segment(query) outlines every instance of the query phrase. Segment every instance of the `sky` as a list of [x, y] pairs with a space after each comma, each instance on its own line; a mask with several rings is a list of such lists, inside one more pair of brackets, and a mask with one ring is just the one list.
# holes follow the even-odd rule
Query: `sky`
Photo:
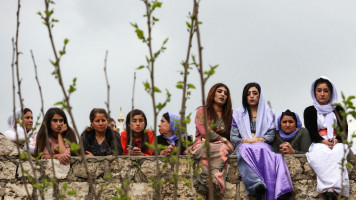
[[[249, 82], [257, 82], [261, 85], [264, 95], [277, 115], [288, 109], [297, 112], [302, 119], [304, 109], [312, 104], [310, 89], [312, 82], [321, 76], [326, 76], [335, 84], [341, 101], [341, 91], [347, 96], [356, 94], [356, 1], [350, 0], [335, 1], [331, 0], [254, 0], [244, 1], [222, 0], [201, 1], [199, 14], [203, 52], [203, 65], [206, 70], [211, 65], [219, 65], [215, 73], [208, 81], [205, 88], [206, 94], [212, 85], [219, 82], [225, 83], [230, 90], [234, 110], [241, 106], [243, 86]], [[57, 49], [62, 48], [64, 39], [68, 37], [67, 53], [61, 61], [62, 75], [67, 89], [73, 78], [77, 77], [77, 91], [72, 94], [71, 99], [75, 121], [80, 133], [89, 125], [89, 114], [92, 108], [98, 107], [106, 108], [107, 91], [103, 68], [104, 64], [105, 52], [108, 51], [107, 67], [110, 86], [110, 109], [115, 120], [119, 117], [121, 106], [124, 119], [131, 108], [134, 71], [137, 77], [134, 98], [134, 106], [146, 113], [148, 120], [148, 127], [153, 128], [153, 111], [151, 97], [145, 92], [142, 82], [150, 79], [147, 69], [135, 70], [139, 66], [145, 64], [145, 57], [149, 53], [146, 45], [139, 41], [130, 23], [136, 23], [147, 33], [146, 21], [143, 17], [145, 10], [143, 2], [138, 0], [123, 1], [107, 0], [103, 1], [85, 0], [60, 0], [54, 6], [54, 17], [60, 21], [55, 24], [53, 31], [54, 39]], [[48, 60], [54, 58], [47, 30], [37, 13], [44, 10], [44, 1], [21, 1], [19, 41], [19, 49], [22, 53], [19, 58], [20, 76], [22, 80], [21, 88], [25, 106], [31, 108], [35, 117], [39, 115], [41, 104], [30, 50], [33, 50], [39, 72], [39, 80], [43, 90], [45, 111], [64, 98], [58, 82], [51, 74], [53, 67]], [[180, 64], [186, 57], [188, 41], [188, 34], [186, 24], [188, 13], [192, 11], [192, 0], [172, 0], [163, 2], [162, 7], [155, 11], [154, 16], [160, 19], [153, 28], [153, 48], [157, 51], [164, 39], [169, 38], [166, 51], [156, 60], [155, 77], [156, 85], [163, 91], [167, 88], [172, 94], [171, 101], [159, 114], [158, 120], [167, 111], [180, 113], [182, 91], [174, 87], [182, 78], [179, 72], [183, 68]], [[1, 0], [0, 5], [0, 81], [1, 88], [0, 109], [0, 132], [5, 132], [7, 128], [7, 118], [13, 110], [11, 67], [12, 55], [11, 37], [15, 37], [17, 1], [9, 0]], [[187, 103], [187, 112], [195, 116], [195, 110], [202, 104], [199, 75], [193, 66], [187, 81], [197, 86]], [[349, 136], [356, 131], [355, 122], [350, 122], [349, 127]], [[188, 127], [188, 133], [194, 136], [196, 127], [191, 123]], [[197, 56], [197, 42], [194, 38], [192, 53]], [[165, 93], [156, 96], [159, 102], [165, 100]], [[16, 107], [19, 108], [19, 99], [16, 95]]]

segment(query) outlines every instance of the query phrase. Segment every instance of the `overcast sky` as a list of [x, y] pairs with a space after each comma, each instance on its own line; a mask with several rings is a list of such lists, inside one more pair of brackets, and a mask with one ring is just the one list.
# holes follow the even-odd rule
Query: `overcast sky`
[[[214, 83], [223, 82], [229, 86], [234, 109], [240, 108], [242, 89], [246, 83], [254, 81], [260, 83], [265, 97], [271, 104], [277, 115], [287, 109], [297, 112], [302, 117], [304, 109], [312, 103], [310, 92], [311, 83], [321, 75], [329, 77], [336, 87], [341, 101], [341, 90], [346, 95], [356, 95], [356, 1], [350, 0], [268, 0], [235, 1], [231, 0], [206, 0], [201, 2], [199, 18], [203, 22], [201, 29], [204, 68], [218, 64], [216, 74], [207, 82], [206, 93]], [[131, 106], [133, 75], [137, 67], [145, 63], [145, 56], [148, 52], [147, 47], [138, 40], [129, 22], [137, 22], [140, 27], [146, 31], [146, 23], [143, 15], [145, 8], [143, 2], [136, 0], [124, 1], [107, 0], [103, 1], [85, 0], [62, 0], [56, 1], [54, 17], [59, 20], [53, 30], [57, 49], [61, 48], [66, 37], [70, 40], [67, 51], [61, 62], [63, 77], [67, 88], [73, 78], [77, 77], [77, 91], [71, 97], [75, 119], [80, 132], [89, 124], [89, 114], [92, 108], [99, 107], [106, 108], [105, 102], [107, 97], [106, 84], [103, 70], [105, 51], [109, 51], [107, 64], [111, 89], [110, 107], [114, 118], [118, 118], [121, 106], [125, 117]], [[22, 53], [19, 62], [24, 104], [33, 110], [35, 116], [39, 115], [40, 105], [39, 91], [36, 84], [30, 49], [34, 52], [39, 72], [39, 78], [42, 85], [46, 110], [62, 99], [63, 95], [57, 82], [51, 74], [53, 68], [49, 61], [53, 56], [47, 30], [36, 13], [44, 10], [44, 1], [22, 1], [20, 17], [19, 49]], [[176, 82], [182, 79], [178, 71], [182, 69], [180, 63], [186, 56], [188, 37], [185, 22], [193, 4], [191, 0], [172, 0], [163, 2], [162, 8], [154, 13], [160, 20], [153, 29], [154, 49], [158, 49], [165, 38], [169, 38], [167, 50], [157, 59], [155, 77], [157, 86], [163, 91], [166, 87], [172, 94], [172, 100], [160, 115], [167, 111], [178, 113], [181, 105], [181, 91], [175, 88]], [[0, 110], [0, 131], [4, 132], [7, 128], [6, 121], [13, 108], [11, 69], [12, 47], [10, 38], [15, 37], [17, 0], [0, 0], [0, 83], [1, 87]], [[135, 98], [135, 107], [144, 110], [149, 120], [148, 128], [153, 126], [151, 97], [144, 91], [142, 82], [149, 79], [147, 70], [139, 70], [137, 74]], [[201, 94], [198, 88], [187, 102], [187, 112], [194, 112], [197, 107], [201, 105]], [[200, 88], [197, 70], [193, 68], [188, 80]], [[195, 134], [195, 127], [192, 122], [188, 128], [189, 134]], [[350, 134], [356, 130], [355, 123], [350, 123]], [[162, 102], [165, 98], [165, 94], [158, 94], [157, 99]], [[193, 53], [197, 55], [195, 39]], [[16, 96], [17, 108], [19, 102]]]

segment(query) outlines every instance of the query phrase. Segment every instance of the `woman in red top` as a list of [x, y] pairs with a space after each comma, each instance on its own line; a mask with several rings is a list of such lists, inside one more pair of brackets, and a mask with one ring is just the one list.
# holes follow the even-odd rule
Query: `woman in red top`
[[152, 130], [145, 130], [147, 123], [147, 119], [142, 110], [135, 109], [127, 114], [126, 119], [126, 130], [121, 133], [121, 143], [123, 150], [123, 155], [127, 155], [130, 153], [131, 156], [152, 156], [153, 152], [145, 143], [153, 144], [154, 140], [154, 136]]

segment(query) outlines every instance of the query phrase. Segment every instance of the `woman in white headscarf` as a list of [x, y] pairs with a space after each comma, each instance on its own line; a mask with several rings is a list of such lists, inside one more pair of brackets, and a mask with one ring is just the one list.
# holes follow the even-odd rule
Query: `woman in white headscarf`
[[[17, 110], [15, 114], [16, 115], [12, 114], [8, 117], [8, 129], [4, 134], [6, 138], [18, 145], [26, 151], [27, 148], [25, 142], [25, 133], [26, 135], [27, 133], [30, 152], [33, 156], [35, 152], [35, 140], [36, 134], [32, 133], [32, 125], [33, 123], [32, 112], [30, 109], [26, 108], [24, 110], [24, 116], [20, 109]], [[26, 128], [26, 130], [24, 130], [20, 123], [23, 123]]]
[[246, 189], [246, 194], [267, 200], [272, 199], [277, 199], [283, 196], [287, 196], [293, 191], [293, 187], [288, 168], [282, 155], [274, 153], [270, 145], [273, 141], [276, 127], [275, 122], [275, 114], [268, 106], [263, 96], [259, 83], [248, 83], [244, 88], [242, 98], [243, 106], [233, 112], [233, 118], [230, 137], [235, 149], [233, 153], [237, 155], [238, 163], [238, 168]]
[[[349, 195], [349, 181], [346, 167], [344, 165], [344, 172], [341, 177], [340, 163], [342, 158], [346, 158], [348, 151], [344, 156], [344, 148], [346, 148], [342, 141], [341, 137], [337, 135], [334, 126], [345, 127], [345, 133], [347, 137], [347, 123], [342, 116], [343, 108], [339, 106], [333, 106], [338, 100], [336, 88], [326, 77], [322, 77], [313, 82], [311, 89], [311, 94], [313, 101], [313, 105], [306, 108], [304, 112], [304, 123], [310, 134], [313, 144], [310, 146], [309, 151], [306, 155], [309, 163], [317, 175], [317, 189], [319, 193], [324, 193], [327, 199], [336, 199], [340, 191], [342, 195], [348, 197]], [[341, 192], [341, 183], [343, 179], [343, 189]], [[343, 126], [342, 123], [346, 123]]]

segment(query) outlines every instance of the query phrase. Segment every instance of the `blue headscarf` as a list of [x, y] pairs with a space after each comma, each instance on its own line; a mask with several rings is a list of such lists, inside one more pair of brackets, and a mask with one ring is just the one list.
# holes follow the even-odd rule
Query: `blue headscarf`
[[[178, 145], [174, 142], [179, 138], [176, 134], [175, 136], [176, 130], [178, 134], [179, 129], [180, 117], [178, 114], [167, 112], [169, 116], [170, 130], [173, 134], [171, 137], [167, 137], [163, 135], [161, 136], [164, 138], [170, 141], [171, 144]], [[182, 132], [182, 137], [185, 137], [185, 132]]]
[[[297, 120], [296, 125], [296, 130], [290, 134], [286, 134], [282, 131], [281, 126], [281, 120], [283, 113], [279, 116], [277, 120], [278, 124], [278, 126], [279, 134], [283, 141], [289, 141], [293, 139], [296, 135], [299, 130], [302, 126], [302, 123], [297, 113], [290, 111], [291, 112], [295, 114]], [[286, 110], [286, 112], [288, 111], [290, 110]]]

